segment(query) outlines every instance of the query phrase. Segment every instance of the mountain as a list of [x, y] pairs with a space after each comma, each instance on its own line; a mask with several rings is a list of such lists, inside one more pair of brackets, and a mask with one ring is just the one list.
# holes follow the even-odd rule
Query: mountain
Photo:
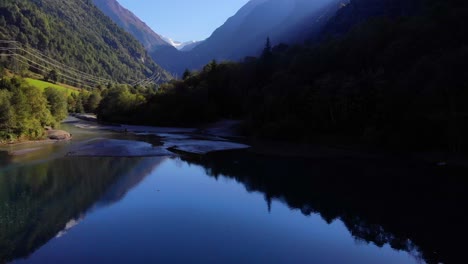
[[189, 41], [185, 42], [175, 41], [173, 39], [166, 37], [162, 37], [164, 40], [172, 46], [179, 50], [184, 51], [190, 51], [201, 43], [201, 41]]
[[[468, 139], [462, 136], [468, 133], [468, 123], [466, 119], [468, 94], [465, 72], [468, 67], [468, 34], [466, 24], [468, 13], [468, 2], [456, 0], [366, 0], [353, 0], [340, 9], [334, 18], [329, 20], [329, 26], [352, 24], [356, 25], [344, 35], [321, 42], [268, 49], [258, 59], [250, 58], [240, 63], [227, 62], [223, 63], [211, 62], [197, 72], [184, 74], [184, 79], [167, 84], [139, 112], [119, 113], [119, 117], [129, 116], [151, 125], [191, 125], [226, 118], [246, 120], [243, 130], [255, 138], [288, 139], [296, 141], [313, 142], [318, 138], [328, 138], [329, 142], [347, 141], [352, 145], [368, 146], [406, 152], [433, 151], [460, 153], [468, 151]], [[208, 41], [192, 51], [206, 45]]]
[[344, 35], [352, 28], [359, 24], [362, 24], [371, 18], [386, 17], [392, 19], [400, 17], [406, 17], [414, 15], [422, 10], [422, 4], [423, 0], [350, 0], [349, 3], [343, 5], [336, 14], [323, 29], [321, 35], [321, 39], [332, 36], [335, 37]]
[[30, 48], [36, 50], [49, 58], [82, 72], [101, 78], [108, 78], [118, 82], [125, 82], [129, 83], [158, 74], [161, 81], [171, 79], [170, 75], [154, 63], [143, 46], [129, 34], [115, 24], [106, 16], [90, 1], [33, 0], [8, 0], [0, 2], [0, 39], [17, 41], [26, 48]]
[[198, 69], [213, 59], [220, 60], [239, 60], [247, 56], [257, 56], [262, 49], [268, 36], [274, 44], [285, 43], [290, 44], [302, 42], [317, 34], [327, 22], [329, 18], [333, 17], [341, 5], [350, 0], [251, 0], [214, 32], [209, 38], [202, 42], [181, 43], [154, 33], [149, 27], [128, 10], [124, 8], [115, 0], [93, 0], [99, 8], [120, 26], [137, 38], [144, 44], [154, 61], [170, 72], [180, 76], [185, 69]]
[[247, 56], [257, 56], [262, 49], [268, 36], [274, 44], [285, 43], [290, 44], [304, 41], [309, 36], [317, 33], [336, 12], [344, 0], [320, 0], [316, 1], [304, 0], [251, 0], [221, 26], [207, 39], [190, 51], [182, 55], [174, 54], [169, 59], [163, 51], [151, 52], [152, 57], [170, 60], [173, 64], [171, 70], [180, 74], [185, 68], [198, 69], [213, 59], [220, 60], [239, 60]]
[[172, 73], [176, 73], [175, 68], [176, 61], [181, 61], [182, 59], [181, 55], [173, 44], [168, 39], [164, 39], [163, 37], [156, 33], [135, 15], [130, 11], [122, 6], [115, 0], [93, 0], [94, 4], [105, 14], [120, 27], [135, 37], [144, 46], [151, 56], [151, 57], [155, 62], [166, 70]]
[[149, 26], [142, 21], [130, 11], [122, 6], [115, 0], [93, 0], [94, 4], [105, 14], [109, 17], [118, 25], [126, 31], [131, 34], [144, 45], [145, 48], [149, 51], [159, 48], [161, 46], [169, 46], [168, 42], [159, 35], [152, 30]]
[[185, 52], [193, 50], [193, 49], [202, 43], [204, 42], [202, 41], [191, 41], [189, 42], [185, 42], [183, 46], [178, 50], [183, 51]]

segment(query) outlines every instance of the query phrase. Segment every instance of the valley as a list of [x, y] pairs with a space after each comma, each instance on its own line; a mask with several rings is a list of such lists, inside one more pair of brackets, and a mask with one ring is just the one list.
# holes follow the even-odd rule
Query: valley
[[[0, 263], [360, 263], [464, 263], [464, 245], [458, 238], [467, 234], [467, 179], [468, 85], [464, 76], [468, 67], [467, 30], [468, 4], [458, 0], [237, 0], [211, 35], [192, 41], [158, 32], [157, 22], [181, 32], [203, 32], [191, 24], [192, 16], [207, 22], [221, 14], [219, 2], [201, 1], [182, 4], [177, 0], [140, 3], [116, 0], [0, 0]], [[149, 12], [154, 21], [142, 21], [140, 14]]]

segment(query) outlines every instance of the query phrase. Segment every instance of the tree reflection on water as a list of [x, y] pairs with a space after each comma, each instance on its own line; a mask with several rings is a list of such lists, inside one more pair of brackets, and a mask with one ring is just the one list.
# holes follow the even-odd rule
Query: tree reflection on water
[[395, 160], [335, 159], [314, 159], [316, 160], [261, 157], [246, 153], [228, 152], [201, 157], [184, 156], [183, 160], [204, 166], [207, 174], [215, 178], [224, 177], [232, 178], [243, 184], [248, 191], [255, 191], [263, 193], [269, 209], [273, 198], [285, 203], [291, 208], [300, 209], [304, 215], [319, 214], [328, 224], [337, 219], [342, 220], [353, 236], [359, 241], [369, 242], [381, 247], [387, 244], [398, 250], [404, 250], [429, 263], [456, 263], [465, 258], [464, 245], [455, 238], [461, 234], [468, 234], [466, 225], [468, 218], [466, 203], [468, 192], [467, 170], [448, 167], [438, 167], [431, 165]]

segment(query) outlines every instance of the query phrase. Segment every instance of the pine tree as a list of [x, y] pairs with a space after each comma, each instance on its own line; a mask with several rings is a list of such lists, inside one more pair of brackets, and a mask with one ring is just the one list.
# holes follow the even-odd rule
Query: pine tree
[[267, 37], [264, 49], [263, 50], [261, 57], [262, 59], [266, 60], [270, 58], [271, 58], [272, 54], [272, 49], [271, 42], [269, 37]]
[[183, 74], [183, 80], [185, 80], [191, 76], [192, 74], [190, 70], [188, 69], [186, 69]]

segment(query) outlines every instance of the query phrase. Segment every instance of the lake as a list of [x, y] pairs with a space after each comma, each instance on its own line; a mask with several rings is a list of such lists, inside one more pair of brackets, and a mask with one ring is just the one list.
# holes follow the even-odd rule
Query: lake
[[[352, 158], [290, 158], [256, 154], [248, 150], [234, 150], [203, 155], [175, 154], [144, 157], [109, 157], [71, 156], [65, 155], [75, 143], [56, 143], [29, 154], [10, 157], [4, 151], [0, 153], [0, 262], [27, 263], [339, 263], [463, 263], [465, 246], [457, 240], [467, 234], [466, 170], [447, 166], [443, 167], [410, 161]], [[67, 126], [80, 142], [94, 137], [114, 139], [122, 139], [122, 135], [103, 132], [89, 132]], [[140, 138], [132, 136], [126, 140], [137, 142]]]

